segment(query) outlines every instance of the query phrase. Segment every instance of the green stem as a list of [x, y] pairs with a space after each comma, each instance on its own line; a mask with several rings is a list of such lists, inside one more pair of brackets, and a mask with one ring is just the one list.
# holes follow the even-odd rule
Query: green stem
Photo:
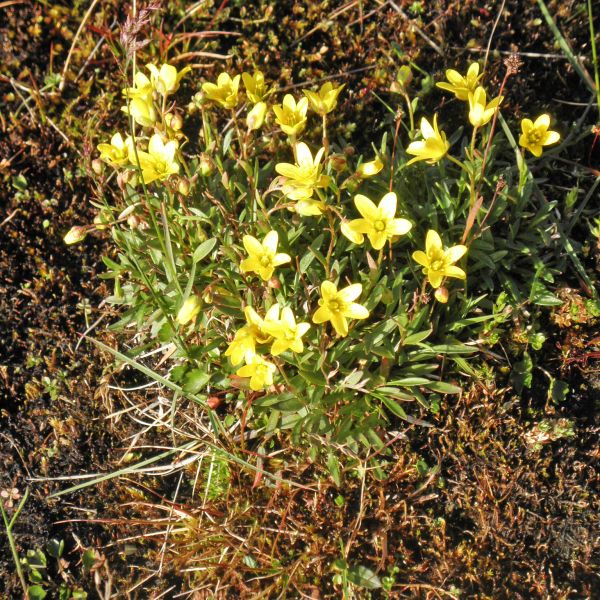
[[10, 521], [8, 520], [8, 516], [1, 501], [0, 504], [0, 509], [4, 523], [11, 552], [19, 579], [24, 591], [24, 596], [27, 597], [28, 591], [28, 587], [21, 565], [19, 556], [12, 533], [12, 529], [27, 500], [29, 493], [29, 488], [26, 488], [24, 495]]

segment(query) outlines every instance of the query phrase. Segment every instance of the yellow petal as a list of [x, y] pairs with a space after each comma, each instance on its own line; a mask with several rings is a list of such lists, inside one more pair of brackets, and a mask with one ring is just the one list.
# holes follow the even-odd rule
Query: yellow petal
[[414, 252], [413, 251], [412, 257], [417, 263], [425, 267], [429, 267], [429, 259], [425, 253], [425, 252], [419, 250]]
[[322, 298], [326, 301], [335, 296], [338, 292], [337, 287], [333, 282], [327, 281], [323, 281], [321, 285], [321, 294]]
[[[341, 299], [345, 302], [351, 302], [360, 296], [362, 292], [362, 285], [358, 283], [352, 284], [342, 289], [337, 292], [340, 299]], [[328, 283], [327, 281], [323, 283]]]
[[394, 218], [396, 212], [397, 202], [397, 195], [393, 192], [389, 192], [384, 195], [380, 202], [378, 207], [381, 215], [385, 220], [390, 220]]
[[267, 250], [272, 254], [276, 254], [278, 243], [278, 233], [274, 230], [270, 230], [266, 235], [263, 241], [263, 247]]
[[362, 216], [369, 221], [374, 221], [379, 217], [377, 208], [373, 202], [367, 197], [361, 194], [357, 194], [354, 198], [354, 202], [356, 207]]
[[466, 279], [466, 273], [460, 268], [452, 265], [445, 268], [444, 272], [445, 276], [450, 277], [461, 279]]
[[313, 315], [312, 320], [315, 324], [323, 323], [330, 320], [332, 313], [324, 306], [317, 309]]
[[456, 245], [449, 248], [446, 252], [446, 256], [449, 258], [451, 263], [457, 262], [467, 252], [468, 248], [463, 245]]
[[344, 315], [349, 318], [356, 319], [365, 319], [369, 317], [369, 311], [363, 306], [357, 303], [350, 303], [344, 311]]
[[426, 251], [427, 255], [431, 255], [432, 251], [442, 251], [443, 247], [442, 241], [438, 233], [434, 230], [429, 230], [426, 237]]

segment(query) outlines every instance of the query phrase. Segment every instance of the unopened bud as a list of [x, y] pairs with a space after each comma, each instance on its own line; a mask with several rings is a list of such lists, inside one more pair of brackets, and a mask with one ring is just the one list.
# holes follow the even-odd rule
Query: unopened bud
[[331, 162], [332, 166], [335, 171], [340, 172], [346, 169], [347, 165], [347, 160], [345, 156], [341, 154], [332, 154], [329, 159]]
[[111, 222], [112, 218], [110, 212], [102, 210], [95, 216], [93, 222], [97, 230], [102, 230], [107, 229], [107, 225]]
[[372, 161], [366, 162], [361, 164], [358, 168], [356, 173], [359, 177], [364, 178], [372, 177], [378, 173], [382, 170], [384, 165], [382, 161], [378, 156]]
[[413, 78], [413, 74], [411, 68], [407, 65], [403, 65], [399, 70], [397, 74], [396, 80], [403, 90], [412, 82]]
[[246, 122], [249, 131], [258, 130], [262, 125], [264, 121], [267, 110], [267, 106], [265, 102], [258, 102], [247, 115]]
[[272, 288], [273, 289], [279, 289], [281, 288], [281, 284], [279, 280], [275, 277], [271, 277], [268, 281], [268, 287]]
[[212, 162], [210, 158], [206, 153], [201, 153], [199, 160], [199, 170], [200, 174], [204, 177], [208, 177], [213, 171], [213, 166]]
[[186, 178], [181, 178], [178, 183], [177, 189], [178, 193], [185, 197], [189, 195], [191, 187], [191, 185], [188, 179]]
[[435, 299], [439, 302], [445, 305], [448, 301], [449, 295], [448, 289], [444, 286], [440, 286], [442, 287], [437, 288], [434, 293]]
[[217, 409], [220, 405], [222, 401], [219, 397], [215, 396], [211, 396], [207, 398], [207, 405], [213, 410]]
[[196, 317], [200, 310], [201, 306], [201, 302], [197, 296], [190, 296], [183, 304], [179, 310], [177, 315], [176, 320], [180, 325], [185, 325], [191, 321]]
[[87, 228], [82, 226], [73, 226], [64, 237], [63, 240], [67, 245], [70, 245], [78, 243], [84, 240], [87, 234]]
[[134, 214], [130, 214], [127, 219], [127, 223], [131, 229], [135, 229], [139, 227], [141, 223], [141, 219], [136, 215]]
[[103, 161], [98, 158], [97, 158], [93, 160], [92, 159], [91, 165], [92, 171], [97, 175], [101, 175], [103, 171], [104, 167], [104, 165]]
[[167, 125], [175, 131], [181, 130], [183, 126], [183, 119], [179, 114], [175, 113], [176, 114], [169, 114], [166, 119]]

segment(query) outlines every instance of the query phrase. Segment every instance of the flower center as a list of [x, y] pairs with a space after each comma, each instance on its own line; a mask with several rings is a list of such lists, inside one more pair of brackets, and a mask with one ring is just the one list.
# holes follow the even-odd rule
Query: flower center
[[539, 144], [542, 138], [542, 134], [538, 131], [537, 130], [533, 130], [528, 133], [528, 139], [531, 144]]
[[271, 264], [271, 257], [267, 255], [263, 255], [260, 260], [260, 262], [261, 266], [265, 267], [269, 267]]
[[374, 227], [377, 232], [381, 232], [385, 230], [386, 228], [386, 222], [383, 220], [379, 219], [374, 222]]
[[293, 341], [295, 338], [295, 332], [291, 330], [287, 330], [284, 334], [284, 337], [286, 341]]
[[339, 312], [341, 308], [341, 304], [338, 300], [334, 299], [331, 299], [328, 304], [328, 308], [333, 312]]
[[444, 260], [440, 258], [433, 260], [430, 264], [430, 269], [433, 271], [442, 271], [444, 268]]

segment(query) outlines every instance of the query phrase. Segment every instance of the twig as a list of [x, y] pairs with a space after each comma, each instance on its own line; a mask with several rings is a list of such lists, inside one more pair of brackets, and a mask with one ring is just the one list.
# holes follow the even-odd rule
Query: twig
[[66, 79], [65, 80], [66, 75], [75, 46], [82, 31], [84, 27], [92, 12], [99, 0], [93, 0], [88, 10], [85, 14], [77, 30], [67, 56], [61, 75], [61, 77], [58, 88], [61, 93], [63, 91]]

